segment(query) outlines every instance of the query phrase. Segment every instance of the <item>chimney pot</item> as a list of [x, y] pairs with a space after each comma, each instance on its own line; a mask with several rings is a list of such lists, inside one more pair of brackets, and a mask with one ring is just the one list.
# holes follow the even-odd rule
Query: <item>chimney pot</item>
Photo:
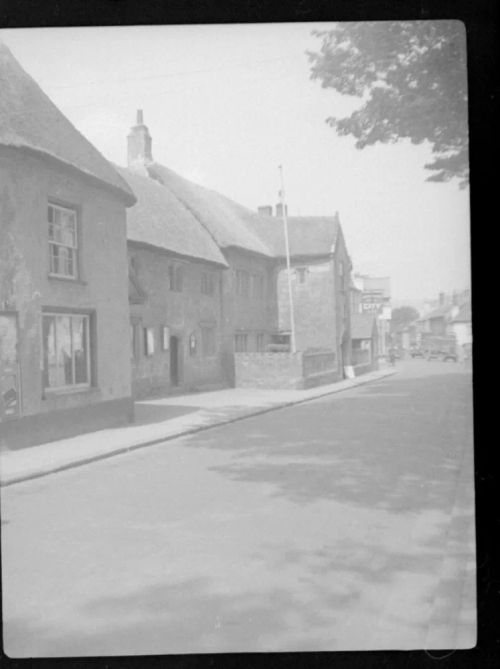
[[137, 110], [136, 118], [137, 124], [131, 128], [128, 138], [128, 166], [138, 165], [142, 165], [153, 162], [152, 153], [152, 140], [147, 127], [143, 122], [143, 110]]

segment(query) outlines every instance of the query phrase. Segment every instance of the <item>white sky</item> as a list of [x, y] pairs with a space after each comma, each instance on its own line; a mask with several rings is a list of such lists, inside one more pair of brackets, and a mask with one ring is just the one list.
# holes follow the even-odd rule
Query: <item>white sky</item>
[[456, 182], [445, 184], [426, 183], [423, 166], [431, 156], [428, 147], [401, 143], [355, 150], [353, 137], [340, 138], [324, 121], [330, 115], [343, 116], [360, 103], [310, 81], [306, 50], [319, 48], [320, 40], [310, 34], [313, 29], [324, 29], [333, 24], [300, 23], [250, 25], [24, 29], [0, 30], [0, 35], [17, 59], [67, 117], [109, 160], [124, 166], [126, 159], [126, 136], [134, 123], [136, 109], [141, 108], [153, 139], [153, 158], [191, 180], [216, 190], [250, 208], [278, 202], [279, 180], [278, 165], [283, 164], [289, 215], [332, 215], [338, 210], [355, 271], [391, 277], [393, 298], [414, 300], [469, 287], [469, 191], [460, 191]]

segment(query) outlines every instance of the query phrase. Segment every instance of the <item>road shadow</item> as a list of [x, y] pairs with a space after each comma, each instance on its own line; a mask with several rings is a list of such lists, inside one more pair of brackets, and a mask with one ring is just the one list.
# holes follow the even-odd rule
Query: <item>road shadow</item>
[[[7, 654], [13, 657], [47, 657], [282, 651], [313, 651], [345, 649], [371, 650], [376, 642], [373, 632], [383, 617], [385, 626], [394, 629], [388, 647], [423, 647], [426, 631], [432, 622], [434, 600], [443, 556], [443, 516], [436, 512], [429, 536], [418, 544], [396, 549], [384, 542], [362, 538], [327, 542], [320, 548], [294, 548], [269, 540], [258, 545], [250, 557], [262, 559], [266, 575], [262, 583], [257, 579], [254, 586], [242, 591], [226, 584], [223, 592], [209, 575], [173, 583], [159, 582], [131, 590], [125, 584], [123, 594], [91, 599], [77, 610], [68, 627], [19, 618], [4, 621], [4, 643]], [[447, 591], [460, 592], [461, 575], [447, 576]], [[357, 623], [351, 626], [344, 624], [351, 618]], [[468, 607], [474, 615], [473, 604]]]
[[133, 425], [146, 425], [166, 421], [184, 415], [199, 411], [199, 407], [194, 406], [172, 405], [161, 405], [153, 403], [140, 402], [135, 403]]
[[[277, 587], [269, 591], [237, 594], [214, 592], [210, 589], [210, 579], [205, 577], [174, 584], [158, 583], [117, 597], [103, 597], [89, 602], [81, 611], [87, 624], [74, 631], [56, 630], [48, 625], [17, 619], [6, 622], [4, 628], [4, 648], [10, 657], [52, 657], [199, 653], [206, 652], [232, 652], [257, 650], [264, 645], [273, 645], [273, 640], [286, 633], [290, 625], [288, 620], [297, 606], [292, 592]], [[311, 603], [304, 612], [312, 628], [321, 624], [321, 616]], [[94, 629], [89, 629], [88, 620], [94, 620]]]
[[227, 450], [231, 455], [228, 461], [211, 469], [234, 480], [270, 484], [273, 493], [301, 505], [329, 498], [351, 504], [400, 511], [439, 507], [453, 495], [464, 452], [472, 447], [472, 408], [470, 376], [454, 373], [436, 375], [429, 384], [429, 377], [402, 379], [392, 377], [383, 383], [364, 387], [344, 396], [337, 395], [248, 419], [242, 422], [189, 437], [184, 443], [188, 447]]

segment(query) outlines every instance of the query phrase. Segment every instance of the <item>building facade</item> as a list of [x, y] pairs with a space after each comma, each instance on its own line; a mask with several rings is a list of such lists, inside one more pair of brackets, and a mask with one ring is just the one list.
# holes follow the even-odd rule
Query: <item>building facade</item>
[[151, 138], [144, 130], [145, 126], [138, 124], [129, 135], [129, 168], [119, 171], [137, 197], [137, 204], [127, 212], [130, 319], [130, 351], [134, 397], [140, 398], [181, 390], [207, 389], [224, 385], [222, 341], [223, 327], [223, 276], [227, 269], [227, 264], [219, 248], [194, 215], [162, 184], [150, 178], [146, 167], [151, 160]]
[[123, 422], [132, 417], [130, 367], [128, 349], [128, 312], [125, 208], [136, 201], [131, 190], [107, 161], [84, 139], [23, 70], [4, 46], [0, 45], [0, 190], [0, 381], [1, 387], [0, 416], [1, 444], [10, 448], [37, 443]]
[[[334, 355], [338, 379], [343, 377], [345, 368], [351, 365], [351, 346], [350, 323], [351, 306], [349, 289], [352, 266], [338, 215], [331, 217], [287, 217], [291, 271], [290, 277], [296, 350], [304, 352], [319, 351], [331, 351]], [[274, 252], [277, 263], [278, 308], [278, 327], [280, 335], [290, 336], [292, 327], [289, 283], [286, 262], [283, 222], [279, 208], [275, 217], [268, 216], [253, 225]]]

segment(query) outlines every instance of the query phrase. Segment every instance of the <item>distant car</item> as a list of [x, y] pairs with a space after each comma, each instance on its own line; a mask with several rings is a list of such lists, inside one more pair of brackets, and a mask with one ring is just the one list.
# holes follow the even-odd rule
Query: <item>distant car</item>
[[422, 350], [419, 346], [415, 345], [414, 345], [410, 347], [410, 354], [412, 358], [414, 358], [418, 357], [423, 358], [424, 354]]

